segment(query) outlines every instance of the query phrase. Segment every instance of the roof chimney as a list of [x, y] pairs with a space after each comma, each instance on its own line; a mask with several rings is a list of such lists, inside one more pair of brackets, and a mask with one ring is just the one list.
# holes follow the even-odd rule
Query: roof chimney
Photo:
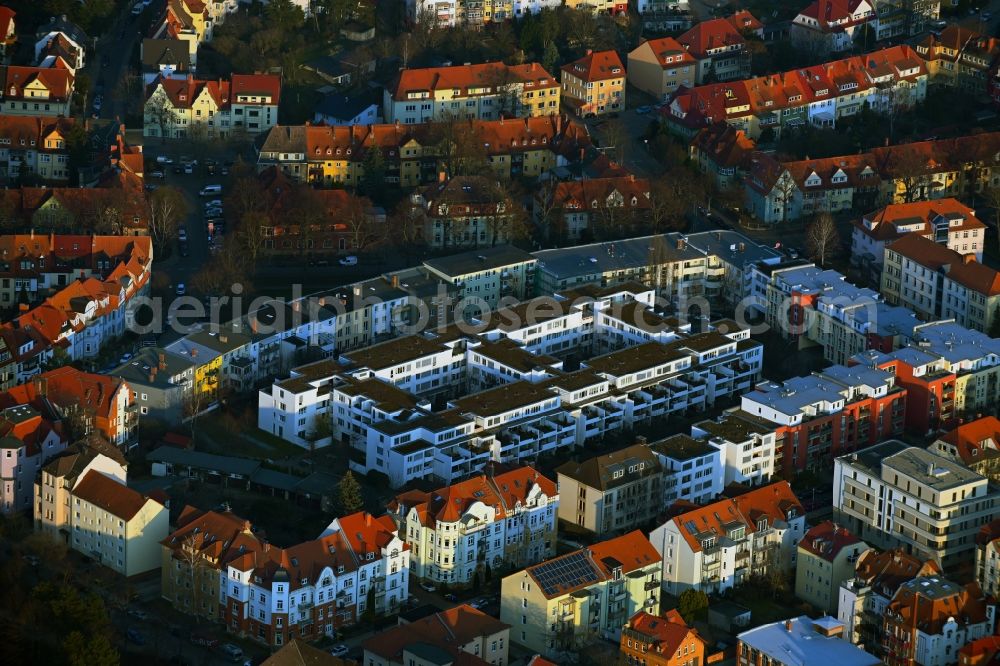
[[962, 260], [963, 264], [970, 264], [976, 262], [975, 255], [970, 253], [963, 255]]
[[788, 618], [785, 622], [785, 627], [786, 631], [790, 633], [792, 630], [792, 620]]

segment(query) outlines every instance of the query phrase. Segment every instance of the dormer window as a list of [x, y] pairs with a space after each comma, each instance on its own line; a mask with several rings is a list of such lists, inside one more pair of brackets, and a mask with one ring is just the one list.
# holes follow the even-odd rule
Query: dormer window
[[180, 94], [178, 97], [180, 101], [186, 101], [186, 95], [184, 94]]

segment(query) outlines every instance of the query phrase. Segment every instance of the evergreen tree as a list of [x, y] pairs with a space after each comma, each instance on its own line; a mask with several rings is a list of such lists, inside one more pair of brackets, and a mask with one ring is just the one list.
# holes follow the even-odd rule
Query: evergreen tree
[[347, 471], [338, 484], [338, 496], [339, 508], [342, 515], [347, 515], [360, 511], [363, 507], [363, 501], [360, 484], [356, 480], [351, 471]]
[[686, 622], [690, 624], [702, 614], [707, 609], [709, 604], [707, 595], [703, 591], [692, 588], [684, 591], [679, 597], [677, 609]]
[[376, 615], [375, 600], [375, 589], [373, 584], [369, 589], [367, 594], [365, 610], [363, 613], [363, 620], [367, 623], [374, 624]]
[[542, 65], [544, 69], [550, 73], [552, 73], [558, 65], [560, 54], [558, 49], [554, 42], [550, 41], [546, 43], [542, 59]]

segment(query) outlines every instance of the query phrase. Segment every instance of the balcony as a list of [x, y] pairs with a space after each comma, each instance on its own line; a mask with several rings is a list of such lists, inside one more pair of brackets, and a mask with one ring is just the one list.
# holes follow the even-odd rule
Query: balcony
[[653, 580], [645, 583], [644, 587], [644, 591], [650, 591], [659, 589], [661, 586], [661, 582], [658, 580]]

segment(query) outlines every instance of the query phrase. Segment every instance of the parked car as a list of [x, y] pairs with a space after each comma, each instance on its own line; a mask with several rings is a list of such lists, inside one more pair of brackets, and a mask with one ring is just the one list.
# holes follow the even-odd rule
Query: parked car
[[177, 296], [181, 296], [185, 295], [186, 291], [186, 284], [182, 282], [177, 284], [175, 291]]
[[93, 108], [96, 114], [101, 111], [103, 103], [103, 97], [99, 94], [94, 97], [93, 102]]
[[221, 175], [226, 176], [230, 175], [229, 174], [229, 167], [227, 166], [223, 166], [221, 170]]
[[148, 620], [150, 615], [141, 609], [137, 608], [130, 608], [127, 612], [128, 615], [144, 621]]
[[222, 193], [222, 186], [217, 184], [209, 185], [204, 187], [200, 190], [199, 195], [203, 197], [218, 195]]
[[165, 177], [165, 173], [161, 170], [154, 170], [145, 175], [148, 177], [161, 179]]
[[345, 644], [338, 644], [331, 649], [330, 652], [331, 655], [337, 657], [342, 657], [346, 656], [349, 652], [349, 647]]
[[636, 114], [643, 115], [650, 113], [652, 110], [652, 106], [641, 106], [635, 109]]
[[189, 175], [194, 173], [194, 168], [193, 164], [189, 163], [185, 165], [183, 169], [184, 173]]
[[133, 16], [137, 16], [141, 14], [146, 7], [141, 3], [143, 2], [139, 2], [132, 8], [131, 13]]
[[178, 233], [178, 237], [180, 241], [186, 241], [187, 239], [187, 235], [186, 230], [187, 229], [181, 228]]
[[418, 585], [424, 590], [431, 593], [436, 592], [436, 586], [428, 582], [422, 582]]
[[230, 643], [221, 645], [220, 650], [229, 660], [235, 662], [243, 660], [243, 653], [240, 647]]
[[144, 636], [140, 631], [134, 628], [129, 628], [126, 633], [127, 640], [132, 643], [136, 645], [144, 645], [146, 641]]
[[449, 593], [444, 595], [444, 599], [450, 602], [457, 603], [459, 600], [458, 596], [453, 593]]
[[156, 157], [156, 162], [160, 164], [172, 164], [173, 160], [167, 156], [161, 155]]
[[218, 640], [211, 637], [195, 633], [191, 633], [190, 640], [193, 644], [211, 648], [213, 648], [218, 645]]
[[352, 255], [352, 256], [343, 257], [338, 260], [339, 265], [344, 266], [356, 266], [358, 263], [358, 258]]
[[223, 203], [221, 199], [214, 199], [204, 203], [204, 208], [217, 207], [222, 207]]

